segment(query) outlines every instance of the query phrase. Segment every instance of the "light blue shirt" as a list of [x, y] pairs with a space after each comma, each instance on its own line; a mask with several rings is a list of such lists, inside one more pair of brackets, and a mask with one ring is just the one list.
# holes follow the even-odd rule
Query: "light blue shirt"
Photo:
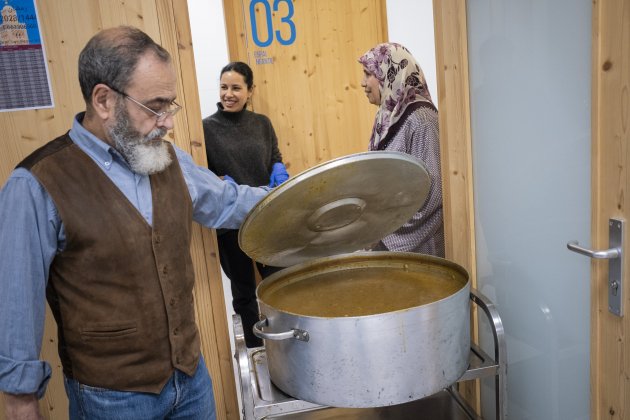
[[[39, 359], [45, 319], [45, 292], [50, 266], [56, 254], [62, 251], [65, 245], [65, 231], [55, 205], [49, 195], [29, 171], [22, 168], [13, 171], [0, 193], [0, 391], [16, 394], [37, 393], [41, 398], [51, 374], [51, 369], [48, 363]], [[240, 186], [232, 182], [223, 181], [206, 168], [196, 165], [190, 156], [175, 146], [175, 151], [192, 201], [194, 221], [210, 228], [238, 228], [251, 208], [269, 192], [267, 188]], [[149, 177], [133, 173], [124, 159], [117, 151], [86, 130], [78, 120], [83, 118], [80, 113], [75, 119], [69, 134], [73, 142], [95, 162], [138, 210], [148, 222], [152, 225], [152, 197]]]

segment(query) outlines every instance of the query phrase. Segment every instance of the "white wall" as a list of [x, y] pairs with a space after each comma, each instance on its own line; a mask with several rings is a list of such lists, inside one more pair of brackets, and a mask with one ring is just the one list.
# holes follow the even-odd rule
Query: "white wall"
[[[207, 116], [215, 112], [219, 93], [218, 89], [220, 69], [228, 62], [228, 52], [222, 0], [188, 0], [188, 4], [195, 59], [197, 78], [199, 88], [202, 117]], [[397, 42], [408, 48], [421, 65], [434, 102], [437, 107], [437, 94], [436, 69], [432, 5], [432, 0], [387, 0], [387, 13], [389, 36], [389, 41]]]
[[386, 0], [389, 37], [389, 41], [401, 44], [409, 50], [419, 63], [424, 73], [434, 104], [438, 107], [435, 51], [432, 0]]
[[225, 25], [224, 20], [222, 0], [188, 0], [188, 5], [195, 60], [196, 72], [200, 98], [202, 117], [206, 117], [216, 111], [216, 104], [219, 100], [219, 75], [221, 68], [227, 64], [229, 59]]

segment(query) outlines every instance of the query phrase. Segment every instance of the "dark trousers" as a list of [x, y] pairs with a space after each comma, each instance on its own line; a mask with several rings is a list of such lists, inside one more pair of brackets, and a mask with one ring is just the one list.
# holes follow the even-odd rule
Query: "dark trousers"
[[[238, 230], [225, 230], [217, 233], [220, 262], [223, 270], [230, 280], [233, 300], [232, 305], [235, 313], [241, 316], [244, 330], [245, 339], [247, 347], [257, 347], [262, 346], [262, 340], [253, 334], [253, 326], [259, 319], [259, 311], [256, 296], [256, 280], [253, 262], [240, 248], [238, 242]], [[257, 269], [262, 279], [281, 269], [277, 267], [266, 266], [256, 262]]]

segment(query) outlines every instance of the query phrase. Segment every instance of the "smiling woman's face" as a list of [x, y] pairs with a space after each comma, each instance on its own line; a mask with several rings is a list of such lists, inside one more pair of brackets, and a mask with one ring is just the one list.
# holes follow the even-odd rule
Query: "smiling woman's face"
[[237, 72], [233, 71], [228, 71], [221, 74], [220, 85], [220, 101], [223, 107], [224, 111], [231, 112], [239, 112], [245, 107], [249, 98], [251, 97], [252, 91], [248, 89], [244, 76]]
[[381, 105], [380, 82], [374, 75], [366, 70], [364, 70], [364, 76], [361, 85], [363, 87], [369, 101], [372, 104], [379, 106]]

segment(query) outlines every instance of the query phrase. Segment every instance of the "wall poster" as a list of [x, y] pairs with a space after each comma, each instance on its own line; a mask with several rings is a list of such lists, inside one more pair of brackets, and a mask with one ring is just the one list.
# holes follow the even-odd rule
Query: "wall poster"
[[0, 38], [0, 112], [40, 108], [49, 108], [53, 106], [53, 100], [49, 74], [39, 26], [35, 0], [0, 0], [1, 9]]

